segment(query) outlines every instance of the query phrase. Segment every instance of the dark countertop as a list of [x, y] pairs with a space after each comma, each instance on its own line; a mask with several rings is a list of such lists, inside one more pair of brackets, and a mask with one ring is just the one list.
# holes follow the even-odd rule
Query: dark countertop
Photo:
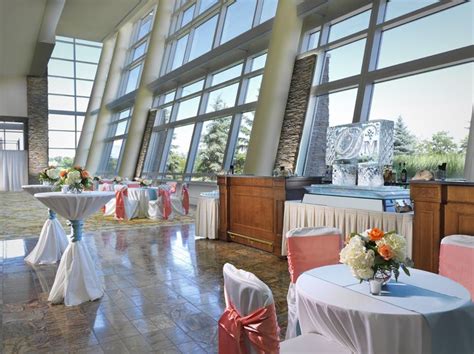
[[416, 180], [412, 181], [410, 181], [410, 184], [430, 184], [434, 185], [438, 184], [445, 185], [466, 186], [474, 186], [474, 181], [451, 180], [444, 180], [446, 181], [438, 180], [430, 181]]

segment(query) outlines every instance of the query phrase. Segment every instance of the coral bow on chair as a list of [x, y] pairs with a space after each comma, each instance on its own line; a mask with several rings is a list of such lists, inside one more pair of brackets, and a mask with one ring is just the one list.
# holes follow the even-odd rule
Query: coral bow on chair
[[115, 216], [117, 220], [122, 220], [126, 219], [125, 201], [125, 197], [128, 197], [128, 191], [126, 187], [120, 189], [115, 192], [116, 198]]
[[182, 206], [185, 214], [186, 216], [189, 212], [189, 191], [188, 187], [186, 183], [185, 182], [182, 186]]
[[159, 196], [161, 197], [161, 201], [163, 210], [162, 211], [162, 215], [163, 219], [168, 220], [168, 219], [172, 212], [172, 208], [171, 201], [170, 192], [168, 189], [162, 188], [160, 189], [159, 190]]
[[248, 352], [245, 342], [245, 337], [249, 340], [253, 348], [260, 354], [270, 354], [279, 353], [279, 336], [278, 338], [279, 328], [276, 320], [275, 307], [273, 302], [271, 305], [261, 308], [246, 316], [241, 316], [232, 304], [228, 306], [218, 322], [219, 326], [219, 353], [224, 354], [247, 354]]

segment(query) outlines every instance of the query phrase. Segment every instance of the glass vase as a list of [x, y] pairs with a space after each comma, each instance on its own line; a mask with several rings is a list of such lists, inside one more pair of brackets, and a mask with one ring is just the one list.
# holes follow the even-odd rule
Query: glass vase
[[390, 280], [392, 276], [392, 271], [390, 270], [383, 269], [379, 269], [375, 272], [374, 277], [374, 279], [378, 279], [378, 280], [382, 281], [382, 286], [386, 285]]

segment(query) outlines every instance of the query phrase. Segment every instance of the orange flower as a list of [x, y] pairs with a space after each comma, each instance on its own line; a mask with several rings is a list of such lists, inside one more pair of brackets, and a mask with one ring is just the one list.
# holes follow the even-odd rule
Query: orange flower
[[67, 174], [67, 170], [64, 170], [64, 169], [60, 171], [59, 176], [62, 178], [66, 176]]
[[381, 230], [375, 227], [369, 233], [369, 237], [371, 241], [377, 241], [383, 238], [384, 234], [385, 233]]
[[84, 179], [90, 177], [89, 172], [86, 170], [82, 170], [81, 173], [81, 177]]
[[387, 261], [393, 258], [393, 252], [390, 246], [388, 245], [383, 245], [378, 248], [378, 250], [379, 254]]

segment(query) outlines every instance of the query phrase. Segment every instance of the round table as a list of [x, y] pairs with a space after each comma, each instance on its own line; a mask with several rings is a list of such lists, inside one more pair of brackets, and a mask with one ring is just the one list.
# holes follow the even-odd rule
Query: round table
[[211, 239], [217, 239], [218, 220], [219, 198], [219, 194], [214, 192], [210, 192], [208, 193], [201, 193], [199, 198], [197, 202], [195, 222], [195, 232], [196, 236], [205, 237]]
[[[44, 264], [53, 264], [59, 261], [63, 252], [65, 251], [68, 243], [65, 231], [56, 217], [56, 213], [52, 209], [48, 209], [48, 218], [45, 222], [42, 229], [37, 243], [34, 248], [25, 259], [26, 262], [33, 265]], [[51, 192], [53, 185], [41, 185], [23, 185], [22, 187], [25, 191], [34, 196], [36, 193]]]
[[137, 215], [138, 218], [148, 218], [148, 210], [150, 198], [149, 193], [149, 188], [128, 188], [128, 197], [130, 200], [134, 200], [138, 202]]
[[319, 333], [342, 344], [355, 353], [377, 354], [382, 353], [472, 353], [474, 349], [474, 305], [471, 301], [469, 292], [459, 284], [449, 279], [436, 274], [410, 268], [411, 277], [401, 274], [397, 284], [393, 278], [384, 288], [380, 296], [370, 295], [368, 282], [360, 282], [352, 276], [348, 267], [341, 264], [312, 269], [300, 275], [296, 283], [297, 313], [302, 333]]
[[82, 242], [83, 220], [94, 213], [115, 196], [115, 192], [84, 192], [80, 194], [66, 193], [41, 193], [35, 194], [36, 198], [51, 209], [67, 219], [71, 222], [71, 229], [70, 242], [65, 251], [61, 259], [55, 279], [48, 300], [54, 303], [63, 303], [67, 306], [71, 306], [78, 305], [84, 302], [95, 300], [103, 296], [103, 286], [96, 274], [94, 263], [90, 255], [86, 245]]

